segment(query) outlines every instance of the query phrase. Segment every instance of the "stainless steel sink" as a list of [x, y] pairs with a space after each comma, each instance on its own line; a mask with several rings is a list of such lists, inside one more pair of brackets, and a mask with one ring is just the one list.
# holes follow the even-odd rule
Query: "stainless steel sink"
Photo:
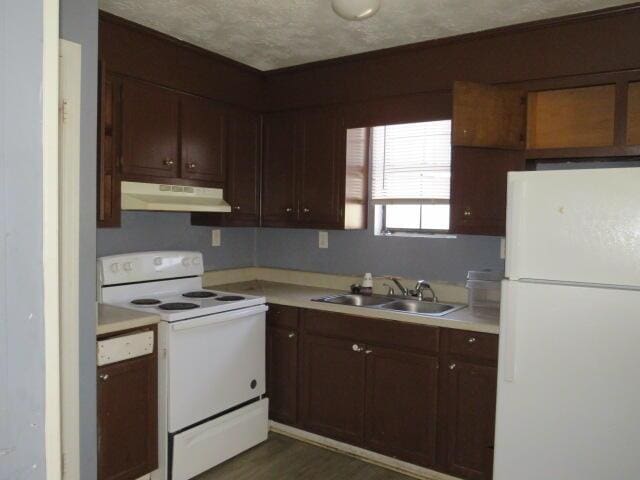
[[441, 316], [460, 308], [456, 306], [448, 304], [444, 304], [408, 299], [403, 299], [401, 300], [397, 300], [380, 306], [380, 308], [387, 310], [399, 311], [417, 314], [423, 314]]
[[328, 297], [324, 297], [320, 299], [316, 299], [313, 301], [320, 301], [326, 303], [354, 306], [375, 306], [390, 302], [392, 300], [388, 297], [380, 296], [368, 296], [353, 294], [343, 294]]
[[465, 305], [451, 304], [444, 304], [402, 297], [398, 297], [377, 295], [367, 296], [355, 294], [343, 294], [313, 299], [313, 301], [350, 306], [373, 308], [419, 315], [436, 316], [442, 316], [465, 307]]

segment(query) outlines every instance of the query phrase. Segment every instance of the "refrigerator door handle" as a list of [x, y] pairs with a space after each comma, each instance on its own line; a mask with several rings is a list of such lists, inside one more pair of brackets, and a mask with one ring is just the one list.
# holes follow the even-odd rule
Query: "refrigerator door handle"
[[520, 276], [520, 268], [518, 254], [520, 249], [518, 244], [522, 241], [523, 237], [522, 231], [524, 222], [523, 208], [526, 191], [525, 181], [509, 178], [506, 227], [506, 250], [505, 277], [516, 281]]
[[516, 367], [516, 310], [517, 302], [516, 298], [517, 286], [508, 280], [503, 280], [503, 288], [501, 296], [501, 316], [500, 320], [501, 328], [502, 344], [504, 349], [502, 362], [503, 370], [502, 376], [504, 381], [511, 383], [515, 381]]

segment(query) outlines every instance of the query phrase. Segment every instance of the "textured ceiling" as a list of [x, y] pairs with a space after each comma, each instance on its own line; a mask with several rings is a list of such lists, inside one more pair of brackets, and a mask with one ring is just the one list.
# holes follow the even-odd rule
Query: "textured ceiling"
[[267, 70], [374, 50], [529, 21], [559, 16], [629, 3], [628, 0], [382, 0], [382, 7], [376, 16], [360, 22], [351, 22], [341, 19], [333, 13], [329, 0], [99, 0], [102, 9], [262, 70]]

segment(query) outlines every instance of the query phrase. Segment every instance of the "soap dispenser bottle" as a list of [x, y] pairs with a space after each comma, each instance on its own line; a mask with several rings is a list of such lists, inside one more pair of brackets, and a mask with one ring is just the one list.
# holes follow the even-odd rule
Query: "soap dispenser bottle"
[[360, 291], [361, 294], [364, 295], [368, 296], [372, 295], [373, 291], [373, 285], [372, 274], [370, 273], [365, 273]]

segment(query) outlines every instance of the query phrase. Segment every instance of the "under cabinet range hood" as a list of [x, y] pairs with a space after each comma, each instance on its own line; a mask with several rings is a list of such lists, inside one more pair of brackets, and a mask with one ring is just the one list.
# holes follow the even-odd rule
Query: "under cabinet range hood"
[[122, 181], [121, 186], [121, 210], [195, 212], [231, 212], [230, 205], [223, 200], [223, 189], [176, 185], [158, 184]]

